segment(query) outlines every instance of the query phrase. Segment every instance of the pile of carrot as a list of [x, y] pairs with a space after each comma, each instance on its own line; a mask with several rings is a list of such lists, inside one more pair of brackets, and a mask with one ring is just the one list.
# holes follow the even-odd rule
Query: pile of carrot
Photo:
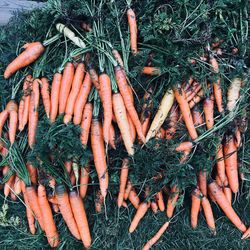
[[[109, 150], [116, 150], [118, 143], [122, 143], [128, 155], [121, 162], [117, 208], [126, 207], [130, 202], [136, 211], [128, 230], [130, 234], [134, 232], [147, 212], [151, 209], [153, 213], [166, 212], [166, 220], [154, 237], [147, 242], [142, 249], [150, 249], [168, 228], [183, 190], [176, 184], [165, 186], [152, 195], [151, 191], [152, 187], [145, 185], [142, 196], [129, 175], [130, 165], [136, 152], [136, 145], [140, 145], [142, 150], [153, 140], [167, 143], [176, 139], [180, 123], [186, 132], [172, 151], [181, 156], [177, 164], [186, 164], [199, 143], [200, 127], [206, 132], [212, 131], [216, 125], [215, 112], [222, 116], [226, 113], [232, 116], [240, 96], [240, 90], [244, 83], [243, 79], [239, 77], [232, 79], [226, 96], [222, 89], [219, 77], [215, 82], [200, 83], [193, 76], [166, 89], [156, 112], [153, 112], [153, 88], [151, 87], [145, 92], [139, 114], [135, 101], [135, 96], [120, 53], [114, 48], [107, 59], [112, 58], [110, 66], [100, 72], [87, 60], [74, 63], [70, 60], [63, 64], [63, 70], [55, 73], [51, 80], [45, 76], [25, 75], [22, 88], [22, 96], [20, 100], [10, 100], [0, 114], [1, 153], [3, 159], [7, 158], [14, 144], [26, 133], [30, 150], [38, 143], [36, 136], [39, 119], [44, 115], [53, 125], [61, 116], [65, 125], [72, 124], [81, 128], [79, 139], [83, 148], [91, 148], [95, 169], [99, 183], [95, 205], [96, 213], [103, 212], [109, 188]], [[89, 182], [90, 165], [80, 167], [77, 161], [66, 161], [64, 165], [72, 184], [68, 188], [52, 175], [48, 185], [39, 178], [39, 170], [29, 162], [25, 163], [30, 182], [25, 180], [6, 163], [1, 170], [1, 174], [6, 180], [3, 187], [5, 197], [11, 196], [14, 201], [21, 195], [25, 203], [28, 225], [31, 233], [35, 235], [38, 225], [44, 233], [51, 247], [57, 247], [61, 241], [53, 216], [54, 212], [61, 214], [71, 234], [87, 248], [91, 246], [92, 239], [84, 204]], [[218, 143], [215, 160], [216, 164], [213, 175], [206, 170], [200, 170], [197, 176], [197, 185], [191, 193], [191, 206], [190, 221], [192, 229], [198, 227], [199, 213], [204, 213], [207, 224], [213, 233], [217, 231], [211, 201], [217, 204], [229, 219], [243, 234], [242, 239], [250, 237], [250, 232], [233, 209], [232, 199], [239, 191], [239, 174], [237, 150], [241, 147], [241, 136], [246, 131], [242, 126], [236, 125], [233, 129], [226, 132]], [[3, 77], [8, 78], [17, 71], [31, 64], [44, 53], [45, 45], [39, 42], [24, 45], [25, 49], [6, 69]], [[134, 11], [129, 7], [127, 13], [132, 56], [139, 54], [137, 46], [137, 23]], [[88, 46], [64, 25], [58, 24], [56, 28], [80, 48]], [[205, 58], [214, 76], [219, 76], [220, 68], [214, 54], [210, 53]], [[146, 65], [141, 73], [150, 76], [159, 76], [163, 71], [159, 68]], [[165, 176], [154, 176], [156, 182]], [[7, 133], [3, 133], [8, 120]], [[92, 28], [88, 26], [88, 32], [92, 32]], [[53, 193], [47, 194], [52, 187]]]

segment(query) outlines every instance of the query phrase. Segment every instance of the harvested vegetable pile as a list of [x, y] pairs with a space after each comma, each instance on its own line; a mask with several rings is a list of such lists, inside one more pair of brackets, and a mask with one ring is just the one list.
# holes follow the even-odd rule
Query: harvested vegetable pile
[[175, 249], [212, 248], [247, 249], [250, 236], [250, 192], [250, 134], [248, 129], [249, 103], [249, 83], [248, 10], [247, 1], [160, 1], [154, 0], [140, 1], [48, 0], [42, 9], [19, 13], [4, 27], [0, 29], [1, 111], [0, 115], [1, 159], [0, 165], [2, 210], [0, 216], [1, 247], [20, 249], [78, 248], [105, 249], [147, 249], [154, 248]]

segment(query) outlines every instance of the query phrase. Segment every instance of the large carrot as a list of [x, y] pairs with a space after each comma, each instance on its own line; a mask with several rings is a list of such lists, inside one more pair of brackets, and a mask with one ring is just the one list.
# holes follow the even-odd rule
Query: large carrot
[[203, 106], [205, 117], [206, 125], [207, 129], [211, 129], [213, 127], [214, 123], [214, 97], [212, 93], [211, 95], [204, 100]]
[[70, 203], [68, 194], [64, 186], [60, 184], [61, 185], [57, 185], [55, 189], [57, 199], [59, 208], [64, 220], [68, 227], [71, 233], [76, 239], [80, 240], [81, 238], [75, 219], [73, 215], [72, 209]]
[[42, 43], [38, 42], [33, 42], [31, 43], [27, 43], [21, 48], [25, 49], [23, 52], [8, 65], [4, 73], [4, 78], [8, 78], [12, 75], [17, 71], [22, 68], [27, 66], [32, 63], [40, 57], [43, 53], [45, 49]]
[[137, 26], [136, 17], [134, 12], [130, 7], [127, 11], [127, 15], [129, 27], [130, 33], [130, 42], [131, 50], [134, 55], [137, 54], [138, 50], [137, 49]]
[[176, 88], [174, 88], [174, 95], [178, 103], [185, 123], [191, 139], [195, 140], [198, 136], [198, 135], [194, 126], [194, 125], [189, 105], [186, 99], [184, 90], [179, 86]]
[[44, 186], [40, 184], [38, 187], [38, 200], [39, 206], [41, 210], [43, 220], [44, 224], [44, 228], [48, 242], [49, 243], [51, 247], [57, 247], [59, 244], [59, 235], [54, 221], [52, 212], [46, 195], [46, 191]]
[[87, 166], [81, 167], [80, 182], [80, 189], [79, 191], [81, 198], [85, 198], [87, 191], [88, 187], [88, 183], [89, 179], [90, 169], [89, 165], [85, 165]]
[[47, 78], [46, 77], [42, 77], [41, 80], [41, 94], [42, 98], [45, 111], [45, 112], [47, 116], [48, 119], [50, 115], [51, 102], [50, 97], [49, 82]]
[[102, 196], [105, 198], [107, 194], [107, 192], [109, 181], [108, 170], [106, 160], [105, 150], [103, 136], [103, 130], [100, 122], [97, 118], [93, 118], [92, 120], [91, 129], [91, 145], [93, 153], [94, 162], [98, 177], [99, 181], [100, 188]]
[[224, 157], [226, 174], [228, 179], [229, 185], [231, 189], [234, 193], [237, 193], [239, 189], [238, 169], [237, 154], [237, 149], [232, 136], [227, 136], [224, 145]]
[[165, 210], [165, 206], [163, 196], [162, 191], [159, 191], [156, 195], [156, 199], [158, 204], [159, 210], [163, 212]]
[[246, 231], [246, 227], [240, 219], [232, 207], [229, 203], [225, 195], [222, 190], [218, 185], [217, 183], [213, 181], [208, 186], [208, 187], [211, 192], [217, 203], [226, 215], [231, 222], [241, 231], [244, 232]]
[[168, 121], [168, 127], [165, 132], [166, 136], [167, 141], [168, 140], [172, 139], [175, 133], [176, 133], [178, 120], [179, 116], [179, 110], [177, 106], [178, 105], [173, 105], [170, 111], [170, 113]]
[[53, 78], [51, 92], [51, 104], [50, 117], [50, 121], [53, 122], [54, 122], [56, 118], [58, 113], [59, 103], [60, 88], [61, 86], [62, 74], [58, 73], [55, 73]]
[[120, 181], [119, 192], [117, 202], [119, 209], [122, 205], [122, 203], [124, 199], [125, 190], [128, 177], [129, 167], [129, 162], [128, 158], [124, 158], [122, 163], [120, 177]]
[[81, 129], [80, 140], [83, 146], [86, 147], [88, 142], [89, 134], [90, 129], [91, 125], [92, 118], [93, 108], [91, 103], [87, 103], [84, 108], [82, 117], [81, 126], [80, 124]]
[[99, 77], [100, 88], [102, 105], [103, 105], [104, 114], [103, 129], [103, 134], [105, 143], [108, 144], [109, 140], [109, 133], [112, 120], [112, 92], [111, 83], [110, 79], [108, 75], [104, 73], [102, 73]]
[[204, 196], [203, 195], [201, 202], [202, 206], [205, 216], [208, 227], [212, 230], [215, 235], [216, 233], [215, 222], [211, 206], [208, 199]]
[[133, 219], [130, 225], [129, 229], [129, 233], [130, 233], [134, 232], [138, 225], [140, 221], [144, 216], [146, 213], [148, 209], [148, 203], [146, 202], [142, 202], [139, 206]]
[[30, 147], [32, 148], [34, 143], [35, 143], [36, 131], [38, 123], [38, 117], [39, 99], [40, 95], [39, 88], [40, 79], [35, 79], [33, 82], [31, 97], [29, 109], [29, 115], [28, 134], [28, 142]]
[[71, 88], [74, 76], [74, 67], [73, 63], [69, 62], [65, 65], [65, 66], [62, 77], [60, 89], [59, 100], [59, 114], [64, 114], [65, 112], [67, 102], [68, 98]]
[[171, 192], [167, 202], [167, 206], [166, 213], [168, 218], [171, 218], [173, 215], [174, 211], [179, 195], [179, 190], [176, 185], [171, 188]]
[[194, 230], [197, 226], [198, 222], [198, 217], [200, 209], [201, 201], [201, 193], [199, 189], [197, 188], [194, 190], [193, 191], [191, 195], [192, 199], [191, 210], [191, 225]]
[[219, 177], [222, 182], [223, 184], [226, 178], [225, 167], [225, 166], [223, 150], [223, 147], [220, 143], [217, 147], [216, 157], [217, 165], [217, 173]]
[[8, 119], [9, 115], [8, 109], [7, 111], [6, 109], [4, 110], [0, 113], [0, 139], [2, 135], [2, 130], [7, 119]]
[[167, 229], [169, 225], [169, 221], [167, 222], [165, 222], [161, 227], [157, 233], [145, 244], [142, 250], [148, 250], [157, 242]]
[[133, 100], [130, 93], [130, 87], [127, 82], [125, 73], [123, 69], [119, 66], [118, 66], [116, 67], [115, 68], [115, 77], [122, 97], [126, 108], [136, 128], [137, 133], [139, 138], [142, 142], [145, 142], [145, 138], [142, 131], [142, 126], [138, 117], [138, 115], [134, 106]]
[[89, 73], [86, 73], [84, 80], [79, 93], [75, 102], [74, 109], [74, 117], [73, 121], [75, 125], [81, 124], [84, 107], [87, 101], [88, 96], [91, 89], [92, 84], [91, 80], [90, 75]]
[[217, 81], [213, 83], [213, 87], [214, 95], [218, 111], [221, 113], [224, 111], [222, 99], [222, 92], [220, 79], [217, 80]]
[[82, 200], [80, 196], [78, 195], [76, 191], [71, 191], [69, 196], [73, 214], [80, 234], [81, 239], [85, 248], [89, 248], [91, 244], [91, 237], [89, 227], [84, 205]]
[[83, 63], [79, 63], [77, 66], [73, 80], [72, 87], [68, 98], [67, 101], [64, 119], [64, 123], [68, 123], [71, 121], [74, 110], [75, 103], [79, 93], [84, 78], [85, 72], [85, 66]]
[[121, 94], [117, 93], [115, 94], [113, 94], [113, 106], [115, 117], [123, 139], [124, 144], [129, 155], [134, 155], [134, 152], [133, 143], [129, 128], [129, 122], [126, 113], [126, 109]]

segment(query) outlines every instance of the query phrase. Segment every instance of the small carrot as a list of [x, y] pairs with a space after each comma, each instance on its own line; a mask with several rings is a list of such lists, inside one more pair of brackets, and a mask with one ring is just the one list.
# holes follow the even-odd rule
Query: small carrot
[[116, 137], [115, 130], [113, 125], [112, 122], [110, 127], [109, 134], [109, 145], [114, 149], [116, 149], [116, 141], [115, 143]]
[[211, 55], [209, 62], [211, 66], [213, 72], [215, 73], [219, 73], [219, 65], [216, 59], [212, 56]]
[[118, 64], [122, 67], [124, 67], [124, 64], [121, 56], [119, 52], [117, 52], [119, 51], [113, 48], [112, 51], [112, 53], [114, 57]]
[[9, 64], [5, 70], [4, 74], [4, 78], [7, 79], [17, 71], [22, 68], [27, 66], [37, 60], [43, 53], [45, 49], [42, 43], [38, 42], [34, 42], [30, 43], [26, 43], [22, 48], [25, 49], [22, 53]]
[[9, 116], [9, 114], [8, 110], [4, 109], [6, 110], [3, 110], [0, 114], [0, 139], [2, 135], [2, 132], [4, 125], [6, 121]]
[[59, 101], [59, 114], [64, 114], [65, 112], [67, 102], [70, 92], [70, 91], [74, 77], [74, 67], [73, 63], [69, 62], [65, 65], [62, 77], [60, 86]]
[[83, 167], [81, 167], [80, 182], [80, 192], [79, 190], [81, 198], [85, 198], [87, 192], [89, 179], [90, 167], [87, 165]]
[[176, 150], [178, 152], [188, 151], [192, 151], [190, 150], [192, 149], [194, 145], [193, 142], [187, 141], [185, 141], [181, 143], [176, 147], [175, 151]]
[[127, 181], [128, 177], [129, 167], [129, 162], [128, 158], [124, 158], [122, 163], [120, 177], [120, 181], [119, 192], [117, 202], [119, 209], [122, 205], [122, 203], [124, 199], [124, 197], [126, 186]]
[[222, 182], [223, 184], [226, 178], [225, 167], [225, 165], [223, 151], [223, 147], [220, 143], [217, 147], [216, 159], [217, 163], [217, 173], [219, 177]]
[[190, 108], [186, 99], [185, 94], [185, 93], [181, 87], [180, 86], [174, 89], [174, 95], [178, 103], [185, 123], [190, 136], [192, 140], [196, 139], [198, 136], [198, 135], [194, 126], [193, 120], [191, 114]]
[[245, 232], [241, 238], [242, 239], [246, 239], [250, 237], [250, 226]]
[[156, 197], [158, 205], [160, 211], [164, 211], [165, 210], [165, 206], [163, 196], [162, 191], [159, 191], [156, 195]]
[[83, 146], [86, 147], [88, 142], [90, 127], [91, 127], [92, 115], [93, 111], [93, 107], [91, 103], [87, 103], [84, 108], [82, 117], [81, 126], [80, 124], [81, 129], [80, 140]]
[[207, 172], [204, 168], [204, 170], [200, 170], [198, 176], [198, 185], [201, 192], [204, 196], [207, 196]]
[[65, 111], [64, 122], [66, 124], [70, 122], [72, 118], [73, 112], [74, 114], [74, 109], [75, 103], [82, 85], [85, 73], [85, 66], [83, 63], [79, 63], [77, 66], [74, 76], [72, 84], [72, 88], [68, 97]]
[[28, 169], [30, 179], [32, 183], [32, 184], [37, 185], [38, 181], [37, 180], [37, 170], [31, 163], [27, 163], [26, 165], [27, 171]]
[[129, 229], [129, 233], [130, 233], [134, 232], [138, 225], [141, 219], [143, 218], [147, 211], [148, 210], [148, 206], [147, 202], [142, 202], [139, 206], [133, 219], [130, 225]]
[[127, 200], [129, 196], [129, 194], [133, 186], [132, 185], [131, 181], [129, 180], [128, 180], [124, 195], [124, 200]]
[[160, 68], [155, 67], [145, 66], [144, 68], [143, 66], [142, 73], [143, 74], [150, 75], [154, 76], [152, 75], [160, 75], [161, 73], [161, 72]]
[[214, 98], [213, 94], [211, 95], [204, 100], [204, 104], [203, 105], [205, 117], [206, 125], [207, 129], [211, 129], [213, 127], [214, 123]]
[[12, 174], [5, 184], [4, 185], [4, 196], [6, 197], [10, 194], [11, 188], [12, 185], [15, 179], [15, 174]]
[[14, 191], [16, 195], [19, 195], [21, 192], [21, 182], [20, 178], [16, 175], [15, 177], [14, 186]]
[[202, 125], [204, 121], [203, 122], [203, 117], [198, 107], [196, 106], [195, 105], [191, 112], [192, 114], [192, 116], [194, 123], [195, 126], [198, 126]]
[[172, 139], [175, 134], [177, 129], [177, 125], [179, 116], [179, 110], [177, 106], [178, 105], [173, 105], [170, 111], [170, 114], [168, 120], [167, 118], [168, 124], [168, 129], [167, 127], [165, 134], [166, 132], [166, 139], [168, 140]]
[[129, 194], [129, 197], [128, 198], [132, 205], [137, 209], [138, 209], [140, 202], [140, 200], [134, 188], [132, 188]]
[[177, 186], [173, 186], [171, 189], [170, 195], [167, 202], [167, 206], [166, 213], [168, 218], [171, 218], [173, 215], [174, 210], [179, 196], [179, 188], [178, 190]]
[[201, 202], [202, 206], [205, 216], [208, 227], [212, 230], [213, 234], [216, 234], [215, 222], [211, 206], [208, 199], [204, 196], [203, 195]]
[[42, 98], [45, 111], [45, 112], [47, 116], [48, 119], [50, 116], [51, 101], [50, 97], [49, 82], [47, 78], [46, 77], [42, 77], [41, 80], [41, 94]]
[[22, 128], [22, 123], [23, 119], [24, 107], [25, 101], [24, 103], [24, 98], [23, 96], [19, 103], [18, 110], [18, 116], [19, 126], [18, 128], [21, 132]]
[[137, 46], [137, 26], [136, 17], [134, 12], [130, 7], [127, 11], [127, 15], [129, 27], [130, 33], [130, 44], [131, 50], [134, 55], [138, 53]]
[[95, 209], [97, 213], [101, 213], [103, 204], [104, 204], [104, 197], [102, 195], [100, 190], [98, 190], [96, 195], [95, 204]]
[[215, 100], [217, 107], [218, 110], [221, 114], [224, 111], [223, 104], [222, 96], [221, 81], [219, 78], [218, 80], [213, 83], [213, 89]]
[[158, 205], [156, 201], [156, 199], [153, 199], [150, 204], [151, 206], [151, 208], [154, 214], [156, 214], [158, 211]]
[[223, 191], [230, 205], [232, 204], [232, 192], [229, 186], [224, 186], [223, 189]]
[[186, 93], [186, 98], [188, 102], [192, 100], [198, 93], [201, 89], [202, 88], [201, 84], [200, 84], [196, 82], [192, 85], [194, 86], [191, 86], [190, 91], [189, 89]]
[[62, 74], [58, 73], [55, 73], [53, 78], [51, 92], [51, 104], [50, 117], [50, 121], [53, 122], [54, 122], [57, 116], [59, 107], [59, 100], [62, 77]]
[[91, 80], [90, 75], [89, 73], [86, 73], [84, 80], [79, 93], [75, 102], [74, 109], [74, 117], [73, 121], [75, 125], [81, 124], [83, 112], [86, 102], [87, 104], [87, 99], [90, 91], [91, 89], [92, 84]]
[[188, 104], [190, 109], [191, 109], [203, 99], [204, 95], [203, 89], [201, 89], [198, 93]]
[[241, 231], [244, 232], [247, 230], [246, 227], [240, 219], [232, 207], [229, 203], [225, 195], [219, 186], [213, 180], [208, 186], [208, 187], [211, 192], [217, 203], [226, 215], [231, 222]]
[[193, 191], [191, 195], [192, 199], [191, 212], [191, 225], [194, 230], [197, 226], [198, 222], [198, 217], [200, 209], [201, 203], [201, 193], [199, 189], [197, 188], [194, 190]]
[[91, 144], [95, 166], [97, 173], [98, 176], [101, 193], [105, 200], [105, 198], [107, 194], [107, 192], [109, 181], [108, 170], [106, 160], [105, 150], [103, 138], [103, 130], [101, 124], [99, 120], [95, 118], [92, 119], [91, 130]]

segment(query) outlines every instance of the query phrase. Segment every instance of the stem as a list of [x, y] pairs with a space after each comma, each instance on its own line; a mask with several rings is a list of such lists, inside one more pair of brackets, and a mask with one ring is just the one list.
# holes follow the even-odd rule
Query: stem
[[58, 40], [61, 36], [61, 34], [56, 34], [56, 35], [47, 40], [46, 40], [42, 43], [45, 48], [47, 46]]

